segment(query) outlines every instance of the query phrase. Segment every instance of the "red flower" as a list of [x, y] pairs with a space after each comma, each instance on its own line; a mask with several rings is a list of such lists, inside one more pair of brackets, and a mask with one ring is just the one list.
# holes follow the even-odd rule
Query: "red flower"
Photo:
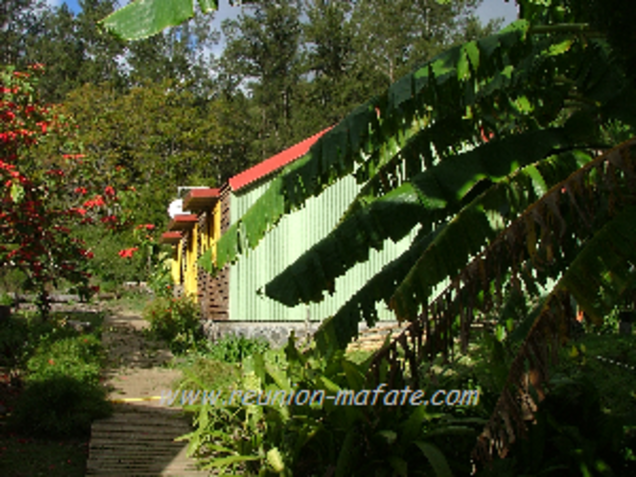
[[118, 252], [118, 255], [122, 258], [132, 258], [134, 253], [134, 252], [138, 250], [138, 247], [132, 247], [134, 248], [125, 249]]
[[136, 225], [136, 229], [141, 229], [152, 230], [156, 227], [155, 226], [154, 224], [141, 224], [137, 226]]
[[81, 249], [80, 252], [82, 255], [90, 259], [94, 258], [94, 253], [91, 251], [89, 251]]
[[115, 191], [113, 187], [111, 186], [107, 186], [104, 191], [105, 194], [108, 195], [113, 196], [115, 195]]
[[84, 195], [87, 193], [87, 189], [84, 187], [78, 187], [75, 189], [75, 193], [78, 193]]
[[105, 201], [101, 195], [97, 195], [92, 199], [85, 202], [83, 203], [84, 207], [89, 208], [97, 207], [105, 205]]

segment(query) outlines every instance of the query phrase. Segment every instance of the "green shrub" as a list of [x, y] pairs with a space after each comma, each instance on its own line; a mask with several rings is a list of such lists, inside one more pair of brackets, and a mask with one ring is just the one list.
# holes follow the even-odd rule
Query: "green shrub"
[[46, 342], [39, 346], [34, 355], [27, 361], [26, 366], [28, 372], [27, 377], [28, 382], [51, 380], [60, 377], [70, 377], [82, 383], [95, 384], [99, 382], [100, 365], [103, 357], [103, 348], [99, 339], [92, 335], [79, 335], [54, 341], [50, 343]]
[[206, 351], [206, 355], [215, 360], [230, 363], [240, 363], [245, 358], [256, 353], [262, 353], [270, 348], [269, 343], [263, 338], [247, 338], [241, 335], [227, 334], [220, 339], [213, 343], [208, 344], [208, 348]]
[[[183, 438], [190, 440], [190, 451], [197, 454], [206, 469], [215, 468], [220, 474], [229, 471], [236, 475], [465, 475], [470, 472], [469, 457], [455, 463], [445, 458], [448, 448], [461, 447], [467, 457], [485, 420], [458, 419], [448, 414], [428, 412], [424, 406], [392, 405], [336, 405], [328, 399], [320, 403], [262, 402], [256, 405], [233, 402], [222, 405], [214, 405], [208, 401], [187, 406], [194, 414], [194, 431]], [[299, 390], [320, 391], [333, 396], [340, 388], [356, 392], [376, 386], [365, 378], [369, 362], [355, 363], [347, 359], [342, 351], [327, 357], [298, 351], [292, 336], [285, 350], [284, 360], [277, 350], [251, 354], [244, 359], [240, 367], [240, 376], [231, 388], [252, 391], [268, 396], [283, 391], [290, 393], [294, 387]], [[190, 374], [190, 381], [181, 389], [210, 389], [202, 379]]]
[[12, 429], [21, 433], [36, 436], [59, 438], [63, 437], [84, 436], [89, 432], [92, 421], [98, 418], [107, 417], [111, 411], [111, 405], [106, 399], [106, 390], [97, 384], [86, 382], [71, 376], [60, 375], [55, 377], [29, 382], [17, 402], [9, 422]]
[[49, 322], [19, 318], [21, 323], [20, 333], [27, 338], [23, 350], [24, 355], [25, 389], [18, 398], [10, 422], [11, 427], [18, 432], [36, 436], [65, 437], [84, 435], [89, 431], [93, 419], [108, 416], [111, 404], [106, 400], [107, 391], [99, 384], [100, 369], [104, 355], [103, 345], [98, 337], [92, 334], [81, 335], [71, 327], [62, 326], [53, 319]]
[[179, 381], [179, 389], [198, 389], [202, 388], [207, 390], [214, 389], [227, 389], [234, 385], [240, 380], [241, 373], [238, 365], [219, 361], [211, 358], [198, 355], [186, 366], [183, 367], [183, 378]]
[[191, 299], [186, 297], [176, 298], [157, 297], [148, 304], [144, 310], [143, 316], [150, 324], [151, 333], [160, 339], [165, 340], [169, 345], [172, 352], [176, 354], [182, 354], [189, 350], [195, 350], [204, 337], [199, 320], [199, 306]]
[[71, 327], [61, 325], [63, 316], [50, 315], [49, 320], [44, 321], [37, 315], [21, 313], [12, 315], [9, 319], [0, 324], [0, 365], [12, 367], [20, 367], [25, 366], [26, 362], [36, 351], [37, 347], [48, 345], [60, 340], [78, 336], [78, 332]]
[[28, 340], [29, 332], [27, 321], [21, 317], [13, 314], [9, 319], [0, 324], [0, 366], [15, 367], [23, 356], [25, 344]]
[[156, 297], [161, 297], [168, 298], [172, 297], [173, 289], [173, 283], [171, 271], [171, 264], [169, 256], [166, 252], [161, 252], [158, 257], [157, 262], [153, 267], [148, 278], [148, 285]]

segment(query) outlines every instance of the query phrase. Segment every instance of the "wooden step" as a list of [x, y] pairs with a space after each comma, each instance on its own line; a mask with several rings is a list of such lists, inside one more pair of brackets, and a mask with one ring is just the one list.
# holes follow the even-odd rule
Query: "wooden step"
[[210, 475], [205, 471], [197, 470], [194, 459], [187, 457], [187, 442], [176, 442], [175, 439], [192, 431], [191, 427], [179, 411], [169, 409], [127, 405], [118, 405], [113, 416], [94, 422], [92, 426], [87, 469], [87, 476], [120, 476], [124, 477], [143, 476], [167, 476], [198, 477]]

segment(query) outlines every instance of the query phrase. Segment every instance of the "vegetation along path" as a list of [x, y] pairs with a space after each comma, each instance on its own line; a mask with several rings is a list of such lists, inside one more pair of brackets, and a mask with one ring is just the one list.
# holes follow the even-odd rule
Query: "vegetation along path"
[[87, 475], [115, 476], [202, 476], [208, 473], [196, 470], [194, 460], [187, 457], [186, 452], [187, 443], [173, 440], [190, 431], [189, 425], [179, 411], [165, 407], [155, 397], [160, 395], [163, 389], [169, 389], [172, 382], [180, 376], [179, 371], [163, 367], [173, 356], [162, 344], [148, 340], [143, 331], [147, 324], [138, 314], [117, 310], [105, 319], [103, 339], [108, 355], [105, 379], [111, 391], [110, 397], [116, 403], [112, 417], [94, 422], [92, 426], [87, 469]]

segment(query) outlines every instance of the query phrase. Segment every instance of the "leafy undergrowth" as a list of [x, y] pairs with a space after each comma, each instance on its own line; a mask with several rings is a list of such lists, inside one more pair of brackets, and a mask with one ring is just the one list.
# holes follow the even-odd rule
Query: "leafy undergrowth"
[[[16, 314], [0, 325], [0, 356], [2, 360], [0, 387], [0, 402], [2, 413], [0, 420], [0, 476], [84, 476], [85, 472], [91, 423], [95, 419], [110, 414], [110, 405], [106, 399], [106, 391], [100, 383], [100, 370], [103, 363], [103, 351], [100, 339], [102, 315], [95, 313], [54, 313], [47, 322], [42, 322], [38, 317]], [[68, 324], [73, 320], [89, 324], [89, 330], [82, 333]]]
[[84, 477], [88, 455], [88, 439], [45, 440], [20, 437], [19, 435], [0, 431], [0, 475], [7, 477], [33, 477], [37, 476], [58, 477]]
[[[7, 418], [2, 417], [0, 421], [0, 475], [7, 477], [33, 477], [37, 476], [58, 477], [79, 477], [85, 475], [89, 441], [88, 436], [60, 439], [49, 439], [28, 437], [17, 432], [10, 431], [7, 422]], [[3, 380], [0, 384], [0, 404], [11, 410], [16, 404], [20, 396], [20, 391], [8, 383], [7, 374], [2, 374]]]

